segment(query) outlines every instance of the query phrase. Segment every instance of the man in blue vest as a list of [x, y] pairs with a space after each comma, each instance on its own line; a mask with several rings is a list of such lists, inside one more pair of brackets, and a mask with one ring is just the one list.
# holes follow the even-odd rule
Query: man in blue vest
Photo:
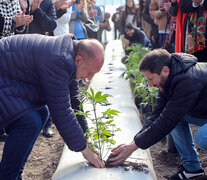
[[73, 109], [78, 111], [80, 102], [77, 96], [79, 92], [77, 80], [91, 79], [96, 72], [100, 71], [104, 61], [104, 54], [102, 45], [96, 40], [82, 40], [78, 41], [69, 35], [57, 37], [52, 37], [41, 35], [18, 35], [0, 39], [0, 128], [6, 128], [8, 133], [8, 137], [5, 143], [4, 149], [0, 166], [0, 179], [12, 180], [17, 179], [21, 179], [21, 175], [23, 167], [43, 126], [48, 118], [50, 112], [55, 125], [70, 150], [83, 153], [84, 158], [98, 168], [102, 168], [106, 165], [86, 146], [86, 138], [84, 134], [88, 127], [84, 116], [75, 116]]

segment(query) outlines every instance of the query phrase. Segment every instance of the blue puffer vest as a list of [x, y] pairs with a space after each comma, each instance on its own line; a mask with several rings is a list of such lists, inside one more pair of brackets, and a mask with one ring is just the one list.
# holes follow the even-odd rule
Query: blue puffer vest
[[47, 104], [49, 108], [52, 117], [56, 126], [64, 140], [70, 149], [74, 151], [82, 151], [86, 146], [86, 141], [81, 127], [77, 120], [71, 107], [71, 99], [69, 95], [73, 94], [74, 98], [77, 94], [78, 84], [75, 80], [76, 67], [74, 61], [77, 41], [69, 35], [57, 37], [50, 37], [36, 34], [34, 35], [18, 35], [0, 39], [0, 128], [7, 127], [12, 121], [16, 120], [31, 110], [39, 108]]

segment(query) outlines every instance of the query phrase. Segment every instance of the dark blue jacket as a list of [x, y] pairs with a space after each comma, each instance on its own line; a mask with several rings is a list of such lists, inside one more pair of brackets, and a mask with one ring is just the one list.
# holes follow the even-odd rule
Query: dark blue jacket
[[142, 149], [146, 149], [154, 144], [170, 133], [182, 118], [187, 114], [188, 114], [194, 117], [203, 118], [207, 119], [207, 105], [206, 107], [207, 99], [207, 63], [197, 63], [197, 58], [194, 56], [182, 53], [178, 54], [174, 52], [171, 59], [170, 73], [168, 79], [165, 84], [164, 92], [162, 94], [160, 91], [156, 106], [153, 112], [151, 117], [147, 120], [140, 132], [136, 135], [134, 139], [137, 146]]
[[83, 133], [87, 128], [87, 124], [84, 118], [80, 119], [81, 123], [78, 123], [77, 119], [72, 109], [78, 106], [80, 102], [77, 96], [78, 92], [78, 84], [75, 80], [76, 67], [74, 61], [77, 41], [69, 35], [57, 37], [52, 37], [40, 35], [18, 35], [0, 39], [0, 128], [6, 127], [12, 122], [32, 110], [37, 109], [47, 104], [49, 108], [51, 115], [58, 130], [69, 148], [74, 151], [82, 151], [86, 146], [86, 140]]
[[[50, 35], [52, 33], [57, 26], [56, 22], [54, 21], [57, 19], [56, 16], [56, 10], [54, 5], [52, 1], [53, 0], [43, 0], [41, 4], [40, 3], [40, 7], [30, 14], [33, 15], [33, 20], [29, 25], [29, 34], [33, 34], [36, 33], [41, 34], [45, 34], [47, 31]], [[26, 34], [27, 32], [27, 28], [24, 29], [26, 30], [22, 33], [20, 34]], [[26, 14], [29, 14], [29, 8], [27, 8], [27, 10]]]

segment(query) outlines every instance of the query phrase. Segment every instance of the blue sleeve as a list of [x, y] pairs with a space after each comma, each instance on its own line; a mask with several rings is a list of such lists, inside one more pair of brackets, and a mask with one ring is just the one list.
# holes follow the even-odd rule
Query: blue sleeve
[[[51, 0], [48, 1], [47, 0], [45, 4], [44, 2], [46, 1], [43, 1], [38, 9], [32, 13], [32, 14], [34, 18], [33, 22], [34, 21], [46, 32], [51, 32], [55, 30], [53, 29], [55, 29], [57, 25], [55, 21], [56, 19], [56, 10], [54, 5]], [[48, 10], [45, 12], [42, 10], [44, 9]], [[45, 7], [48, 6], [47, 8]]]

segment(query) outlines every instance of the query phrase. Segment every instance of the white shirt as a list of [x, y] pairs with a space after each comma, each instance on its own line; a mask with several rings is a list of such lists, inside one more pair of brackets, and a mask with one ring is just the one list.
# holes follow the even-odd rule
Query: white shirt
[[71, 7], [67, 9], [67, 13], [63, 14], [61, 17], [56, 20], [57, 26], [55, 30], [54, 29], [54, 34], [55, 36], [59, 36], [67, 34], [69, 34], [69, 23], [72, 11], [72, 7]]

